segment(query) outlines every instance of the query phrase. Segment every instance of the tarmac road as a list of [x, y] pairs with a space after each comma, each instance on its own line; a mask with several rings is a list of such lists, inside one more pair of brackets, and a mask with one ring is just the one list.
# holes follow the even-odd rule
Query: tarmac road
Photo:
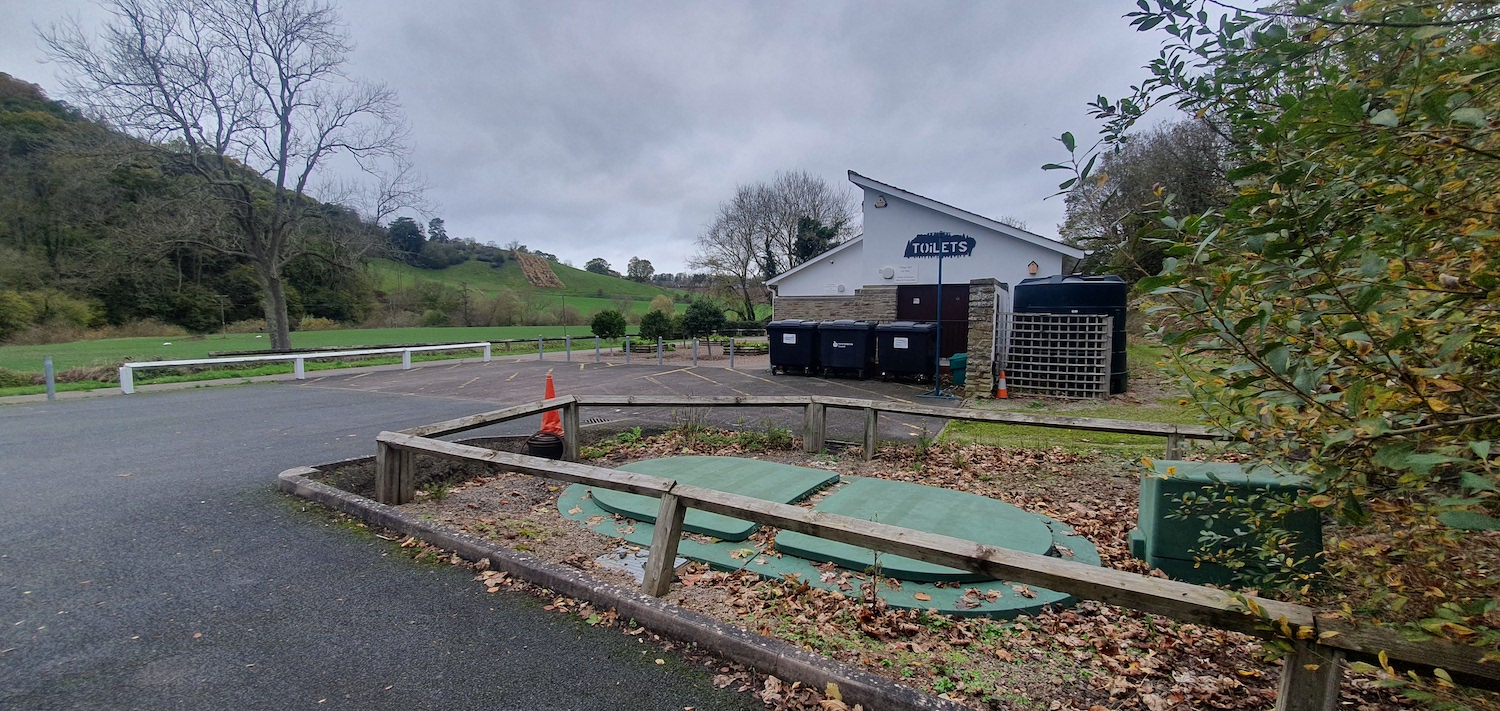
[[[419, 564], [392, 554], [389, 543], [351, 533], [273, 489], [275, 474], [286, 468], [372, 453], [376, 433], [477, 412], [475, 401], [351, 389], [258, 385], [0, 407], [0, 707], [20, 709], [100, 708], [390, 709], [758, 709], [751, 697], [711, 688], [710, 673], [614, 631], [589, 628], [575, 617], [546, 612], [532, 598], [503, 592], [489, 596], [460, 568]], [[532, 423], [512, 423], [509, 433], [522, 433]]]

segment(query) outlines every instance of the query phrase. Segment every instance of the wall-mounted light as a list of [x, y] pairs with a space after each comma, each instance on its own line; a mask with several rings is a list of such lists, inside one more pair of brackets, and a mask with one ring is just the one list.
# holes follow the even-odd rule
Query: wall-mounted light
[[874, 202], [874, 207], [878, 208], [882, 208], [886, 207], [887, 203], [885, 196], [877, 196]]
[[1039, 265], [1036, 261], [1031, 261], [1028, 266], [1028, 273], [1033, 276], [1037, 275], [1039, 270]]

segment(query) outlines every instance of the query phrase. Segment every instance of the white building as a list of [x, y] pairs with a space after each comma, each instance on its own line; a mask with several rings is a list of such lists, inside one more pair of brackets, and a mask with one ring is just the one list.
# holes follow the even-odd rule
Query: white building
[[945, 244], [942, 262], [942, 356], [968, 351], [970, 379], [981, 393], [988, 388], [996, 310], [1008, 311], [1010, 287], [1025, 278], [1063, 273], [1085, 254], [1078, 248], [849, 172], [848, 179], [862, 189], [863, 234], [766, 282], [774, 290], [773, 309], [774, 319], [814, 319], [848, 318], [879, 321], [935, 321], [939, 260], [931, 254], [938, 244]]

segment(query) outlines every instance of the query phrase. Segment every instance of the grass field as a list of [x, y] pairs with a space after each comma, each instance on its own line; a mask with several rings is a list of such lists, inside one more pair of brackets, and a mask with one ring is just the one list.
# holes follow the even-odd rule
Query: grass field
[[[1098, 401], [1073, 401], [1038, 398], [1024, 398], [990, 401], [985, 408], [1031, 413], [1183, 424], [1201, 424], [1195, 407], [1180, 404], [1172, 388], [1164, 386], [1165, 378], [1156, 365], [1166, 352], [1159, 347], [1134, 343], [1128, 347], [1127, 359], [1131, 370], [1131, 392], [1143, 396], [1140, 402]], [[1055, 446], [1080, 454], [1097, 453], [1133, 460], [1144, 456], [1161, 457], [1166, 441], [1161, 437], [971, 422], [953, 422], [944, 430], [943, 439], [949, 441], [1021, 448], [1047, 448]], [[1213, 446], [1195, 442], [1191, 446]]]
[[[33, 346], [0, 346], [0, 368], [22, 372], [40, 373], [44, 356], [52, 356], [56, 370], [78, 367], [117, 365], [124, 360], [140, 361], [192, 359], [210, 357], [210, 352], [265, 350], [269, 341], [257, 334], [230, 334], [180, 338], [133, 338], [100, 340]], [[563, 326], [517, 326], [513, 327], [367, 329], [297, 332], [292, 333], [292, 345], [298, 348], [349, 348], [371, 346], [470, 342], [564, 336]], [[568, 326], [567, 335], [592, 337], [587, 326]]]
[[[542, 299], [549, 305], [564, 300], [584, 314], [613, 307], [618, 299], [631, 299], [634, 313], [645, 313], [654, 297], [664, 294], [671, 297], [676, 291], [605, 275], [601, 275], [549, 262], [554, 272], [567, 287], [562, 289], [541, 289], [530, 286], [516, 261], [508, 261], [496, 270], [489, 263], [473, 260], [441, 270], [428, 270], [389, 260], [373, 260], [370, 267], [378, 288], [388, 290], [411, 285], [419, 280], [439, 283], [457, 289], [466, 285], [471, 290], [493, 297], [501, 288], [513, 291], [523, 298]], [[677, 304], [677, 311], [683, 311], [686, 304]]]

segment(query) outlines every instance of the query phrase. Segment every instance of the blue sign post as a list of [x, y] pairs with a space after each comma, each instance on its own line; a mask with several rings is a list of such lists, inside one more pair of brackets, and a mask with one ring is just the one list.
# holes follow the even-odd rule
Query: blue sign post
[[904, 256], [908, 258], [936, 258], [938, 263], [935, 365], [933, 391], [918, 396], [923, 397], [952, 399], [952, 394], [941, 389], [941, 361], [943, 265], [944, 258], [972, 256], [976, 243], [975, 239], [965, 235], [955, 235], [945, 232], [933, 232], [916, 236], [908, 242]]

